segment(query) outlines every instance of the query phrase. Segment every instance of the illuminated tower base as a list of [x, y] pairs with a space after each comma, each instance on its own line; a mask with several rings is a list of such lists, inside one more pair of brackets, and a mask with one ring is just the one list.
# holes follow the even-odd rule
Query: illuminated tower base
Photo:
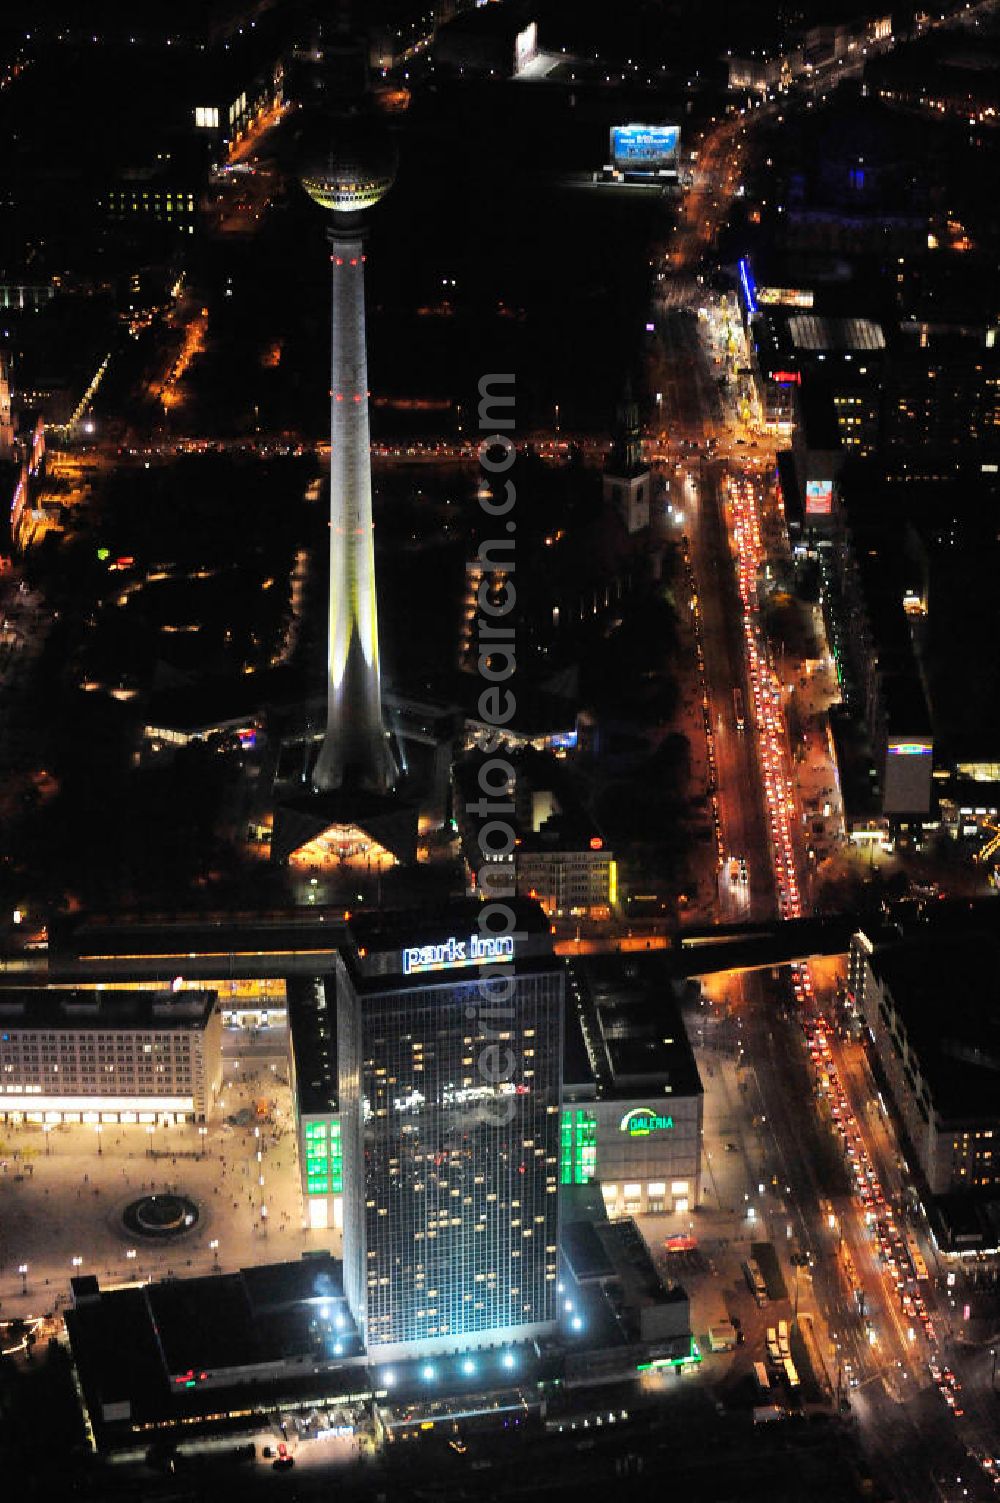
[[361, 230], [339, 224], [327, 233], [331, 249], [332, 311], [330, 510], [330, 550], [327, 729], [311, 779], [316, 790], [328, 792], [347, 785], [385, 793], [395, 782], [395, 765], [382, 721], [372, 509], [366, 342], [363, 239]]

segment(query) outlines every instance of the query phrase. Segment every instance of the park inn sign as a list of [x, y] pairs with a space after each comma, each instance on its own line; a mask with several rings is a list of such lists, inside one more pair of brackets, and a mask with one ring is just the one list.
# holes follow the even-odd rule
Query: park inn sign
[[622, 1118], [620, 1124], [620, 1131], [632, 1137], [645, 1136], [673, 1129], [674, 1125], [672, 1116], [661, 1115], [649, 1108], [635, 1108], [626, 1113]]
[[440, 970], [456, 969], [493, 963], [510, 964], [514, 958], [514, 935], [473, 934], [466, 939], [452, 936], [440, 943], [403, 948], [401, 959], [403, 975], [411, 975]]

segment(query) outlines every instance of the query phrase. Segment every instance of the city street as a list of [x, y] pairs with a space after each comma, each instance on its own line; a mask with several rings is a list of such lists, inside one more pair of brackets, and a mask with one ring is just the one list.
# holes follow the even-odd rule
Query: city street
[[[940, 1274], [925, 1235], [908, 1221], [906, 1172], [859, 1047], [839, 1040], [829, 1022], [835, 976], [816, 977], [805, 960], [791, 974], [749, 973], [712, 980], [717, 1016], [699, 1031], [737, 1027], [740, 1047], [731, 1087], [722, 1061], [698, 1063], [719, 1078], [707, 1079], [705, 1185], [696, 1225], [700, 1246], [722, 1251], [710, 1221], [739, 1211], [739, 1188], [780, 1258], [794, 1313], [810, 1318], [831, 1397], [844, 1399], [891, 1496], [914, 1503], [993, 1495], [989, 1470], [976, 1458], [996, 1451], [996, 1400], [986, 1385], [986, 1352], [961, 1351], [949, 1337], [953, 1319], [933, 1283]], [[714, 216], [737, 188], [732, 166], [719, 166], [731, 123], [701, 144], [697, 186], [665, 255], [656, 297], [657, 333], [649, 390], [657, 405], [653, 456], [668, 472], [681, 474], [706, 690], [705, 738], [720, 833], [718, 918], [738, 916], [729, 857], [744, 857], [749, 871], [749, 916], [798, 917], [812, 908], [815, 868], [824, 880], [842, 865], [843, 817], [825, 712], [838, 697], [818, 611], [812, 615], [816, 660], [775, 659], [762, 625], [760, 588], [767, 564], [789, 567], [791, 550], [769, 482], [774, 456], [738, 374], [748, 360], [729, 306], [701, 288], [692, 275], [713, 234]], [[726, 1239], [749, 1245], [748, 1224], [743, 1218]], [[708, 1111], [732, 1091], [743, 1110]], [[808, 1267], [787, 1262], [791, 1250], [808, 1255]], [[761, 1323], [750, 1315], [748, 1341]]]

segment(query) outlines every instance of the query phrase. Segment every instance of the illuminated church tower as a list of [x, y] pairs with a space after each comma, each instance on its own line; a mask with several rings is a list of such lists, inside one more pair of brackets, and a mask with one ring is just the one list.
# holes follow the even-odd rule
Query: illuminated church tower
[[386, 793], [395, 783], [396, 768], [382, 719], [372, 507], [364, 281], [364, 229], [366, 213], [390, 190], [395, 174], [395, 158], [390, 142], [361, 117], [334, 123], [330, 148], [311, 159], [299, 174], [307, 194], [330, 215], [329, 239], [332, 296], [330, 512], [330, 554], [327, 725], [311, 780], [318, 793], [348, 787]]

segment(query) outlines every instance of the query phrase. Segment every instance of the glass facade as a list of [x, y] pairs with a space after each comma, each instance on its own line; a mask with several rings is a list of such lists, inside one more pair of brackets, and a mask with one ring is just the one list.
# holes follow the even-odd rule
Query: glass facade
[[557, 965], [504, 979], [511, 990], [502, 1007], [486, 999], [477, 980], [452, 981], [357, 994], [346, 968], [338, 972], [338, 1023], [344, 1165], [346, 1293], [372, 1352], [405, 1347], [415, 1354], [529, 1336], [551, 1325], [556, 1315], [563, 973]]
[[319, 1119], [311, 1119], [304, 1124], [303, 1135], [305, 1153], [306, 1187], [308, 1195], [341, 1194], [343, 1187], [343, 1162], [340, 1123], [338, 1119]]
[[592, 1112], [575, 1108], [565, 1108], [562, 1112], [560, 1130], [560, 1184], [565, 1185], [581, 1185], [589, 1183], [595, 1179], [597, 1160], [597, 1120]]

